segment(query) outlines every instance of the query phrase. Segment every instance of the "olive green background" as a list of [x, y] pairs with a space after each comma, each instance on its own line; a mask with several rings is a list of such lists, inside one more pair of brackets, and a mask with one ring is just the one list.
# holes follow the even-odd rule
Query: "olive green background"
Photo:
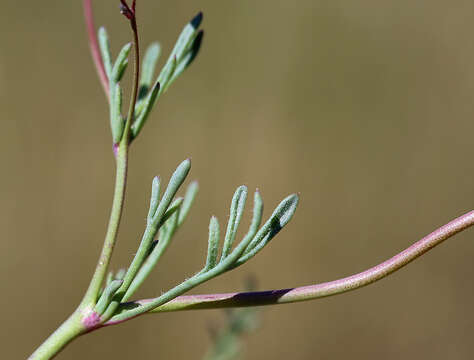
[[[474, 54], [474, 3], [470, 1], [340, 1], [307, 0], [285, 1], [229, 1], [139, 0], [138, 7], [143, 47], [157, 38], [167, 55], [183, 26], [199, 9], [204, 12], [205, 41], [197, 60], [161, 100], [132, 151], [126, 206], [113, 267], [125, 266], [132, 257], [143, 230], [152, 176], [159, 174], [166, 180], [180, 161], [192, 156], [190, 179], [200, 180], [200, 194], [187, 222], [152, 277], [140, 292], [139, 297], [155, 297], [201, 267], [207, 246], [207, 228], [210, 215], [216, 214], [224, 225], [233, 191], [241, 183], [261, 190], [266, 204], [266, 216], [286, 194], [299, 191], [302, 200], [293, 221], [261, 254], [241, 268], [192, 291], [196, 293], [238, 291], [249, 274], [257, 276], [260, 289], [284, 288], [331, 280], [358, 272], [385, 260], [439, 226], [473, 208]], [[25, 359], [76, 306], [89, 281], [102, 242], [111, 201], [114, 171], [106, 103], [89, 55], [80, 1], [24, 1], [3, 1], [0, 16], [0, 97], [1, 145], [0, 210], [1, 358]], [[385, 280], [355, 292], [311, 302], [262, 308], [260, 315], [262, 323], [257, 332], [245, 338], [245, 359], [413, 359], [471, 359], [474, 354], [472, 339], [474, 328], [474, 231], [467, 230]], [[223, 323], [222, 310], [150, 315], [78, 338], [57, 359], [201, 359], [210, 342], [208, 327]], [[105, 25], [111, 35], [114, 53], [130, 38], [127, 24], [118, 12], [118, 0], [95, 1], [96, 23]], [[242, 227], [247, 228], [251, 206]]]

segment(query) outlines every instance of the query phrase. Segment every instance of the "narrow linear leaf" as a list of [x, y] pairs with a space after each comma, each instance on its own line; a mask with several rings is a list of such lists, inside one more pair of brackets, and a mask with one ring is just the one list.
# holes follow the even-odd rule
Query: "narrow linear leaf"
[[187, 58], [182, 61], [185, 65], [185, 67], [188, 67], [194, 60], [198, 54], [200, 50], [202, 43], [204, 35], [204, 31], [200, 30], [197, 34], [189, 50]]
[[177, 60], [176, 56], [172, 56], [160, 73], [159, 77], [158, 78], [158, 82], [162, 85], [159, 93], [160, 95], [167, 90], [168, 86], [168, 84], [174, 73], [177, 66]]
[[219, 243], [220, 233], [218, 219], [214, 216], [212, 216], [210, 221], [209, 228], [208, 250], [206, 262], [205, 271], [209, 270], [215, 267], [217, 262]]
[[98, 34], [99, 45], [101, 53], [102, 59], [106, 73], [109, 79], [111, 78], [112, 66], [110, 49], [110, 45], [108, 35], [104, 27], [100, 27]]
[[152, 89], [146, 98], [143, 102], [143, 108], [136, 118], [132, 126], [132, 134], [135, 139], [138, 135], [145, 123], [155, 103], [160, 92], [160, 82], [157, 81], [154, 85]]
[[115, 280], [120, 280], [124, 279], [125, 275], [127, 271], [127, 269], [126, 268], [123, 268], [119, 269], [115, 275]]
[[178, 225], [179, 226], [183, 223], [187, 216], [193, 203], [198, 191], [199, 187], [197, 181], [192, 181], [189, 185], [186, 192], [183, 203], [180, 210], [179, 214]]
[[[159, 252], [161, 258], [161, 255], [166, 249], [169, 245], [173, 236], [176, 231], [178, 227], [178, 221], [179, 213], [175, 211], [171, 216], [163, 225], [160, 229], [158, 239], [158, 243], [155, 252]], [[158, 255], [152, 254], [153, 257]]]
[[170, 180], [167, 188], [163, 196], [153, 217], [153, 223], [157, 225], [161, 223], [161, 219], [168, 208], [177, 191], [184, 181], [186, 177], [189, 172], [191, 165], [190, 159], [185, 159], [177, 168], [173, 174]]
[[118, 83], [114, 85], [116, 86], [111, 86], [110, 103], [110, 119], [112, 135], [113, 140], [114, 144], [120, 142], [123, 133], [124, 127], [124, 123], [121, 112], [122, 104], [122, 91]]
[[133, 44], [129, 43], [125, 45], [124, 45], [120, 52], [112, 69], [112, 74], [111, 78], [113, 82], [118, 83], [121, 79], [127, 67], [128, 63], [128, 58], [132, 45]]
[[[261, 223], [263, 211], [263, 200], [258, 190], [254, 193], [254, 202], [253, 215], [251, 223], [248, 231], [243, 241], [244, 242], [249, 238], [253, 239], [259, 228]], [[247, 251], [248, 249], [244, 250]]]
[[[166, 92], [171, 83], [176, 79], [178, 75], [182, 73], [186, 67], [196, 55], [202, 40], [202, 31], [198, 33], [197, 30], [201, 23], [203, 18], [202, 12], [199, 12], [183, 29], [158, 79], [162, 86], [160, 93]], [[194, 48], [194, 44], [196, 44], [196, 51], [194, 55], [189, 55], [190, 51]], [[176, 73], [177, 67], [179, 67], [179, 73], [177, 76]]]
[[113, 272], [111, 271], [109, 271], [107, 275], [105, 280], [105, 284], [103, 288], [99, 291], [97, 298], [100, 298], [102, 295], [106, 287], [110, 284], [113, 279]]
[[149, 256], [150, 256], [154, 249], [155, 249], [159, 242], [159, 240], [154, 240], [151, 244], [149, 251], [148, 257]]
[[[155, 71], [156, 64], [159, 58], [161, 52], [161, 48], [159, 44], [155, 42], [150, 45], [147, 49], [143, 61], [141, 71], [141, 75], [139, 85], [139, 90], [137, 106], [138, 106], [139, 102], [146, 97], [150, 89], [153, 80], [153, 76]], [[137, 114], [139, 112], [136, 110]]]
[[[219, 262], [215, 267], [209, 270], [204, 269], [168, 291], [144, 304], [117, 313], [111, 318], [110, 322], [115, 323], [127, 320], [149, 311], [177, 297], [199, 285], [227, 271], [240, 265], [254, 255], [248, 253], [241, 257], [242, 253], [250, 243], [242, 241], [223, 262]], [[270, 218], [255, 237], [259, 239], [265, 237], [269, 239], [288, 223], [295, 211], [298, 200], [298, 195], [291, 195], [282, 201]], [[258, 251], [263, 242], [261, 240], [256, 247], [250, 252]]]
[[291, 219], [295, 212], [299, 201], [298, 195], [294, 194], [284, 199], [274, 211], [272, 215], [257, 233], [253, 239], [246, 248], [246, 250], [242, 256], [238, 259], [233, 267], [241, 265], [257, 254]]
[[182, 73], [194, 60], [199, 52], [204, 34], [202, 30], [197, 33], [197, 34], [191, 45], [190, 49], [188, 51], [183, 57], [179, 64], [177, 65], [172, 77], [167, 83], [164, 91], [168, 90], [167, 89]]
[[237, 230], [241, 220], [244, 209], [245, 204], [247, 195], [247, 186], [239, 186], [235, 192], [233, 197], [230, 209], [230, 215], [226, 232], [222, 251], [221, 260], [222, 261], [230, 254], [235, 238]]
[[179, 37], [171, 54], [176, 57], [179, 62], [182, 58], [194, 37], [198, 28], [202, 22], [203, 16], [202, 12], [200, 12], [183, 28], [182, 32]]
[[160, 191], [161, 184], [160, 179], [157, 175], [153, 178], [152, 185], [152, 189], [150, 201], [150, 205], [148, 215], [147, 217], [148, 221], [151, 221], [154, 214], [155, 213], [159, 203]]
[[97, 303], [95, 307], [95, 311], [100, 315], [105, 311], [111, 300], [116, 291], [119, 289], [123, 282], [123, 280], [112, 280], [109, 285], [107, 285]]
[[173, 202], [168, 208], [161, 220], [161, 224], [164, 224], [174, 213], [178, 212], [182, 204], [184, 199], [181, 197], [177, 198], [173, 201]]
[[178, 220], [178, 213], [174, 212], [171, 216], [160, 229], [159, 240], [153, 242], [150, 247], [149, 254], [128, 288], [122, 300], [123, 301], [127, 301], [136, 291], [145, 280], [154, 268], [168, 247], [175, 232], [178, 226], [177, 224]]
[[[165, 213], [179, 188], [184, 181], [190, 169], [191, 163], [189, 159], [187, 159], [180, 164], [172, 175], [166, 190], [161, 199], [154, 215], [147, 225], [141, 241], [136, 253], [130, 265], [124, 278], [124, 282], [118, 291], [113, 300], [109, 305], [104, 315], [104, 319], [112, 316], [119, 303], [128, 292], [130, 286], [136, 277], [150, 253], [150, 248], [161, 223], [161, 221]], [[138, 280], [137, 287], [141, 282], [142, 280]]]
[[106, 278], [105, 285], [106, 286], [110, 284], [112, 282], [113, 278], [113, 271], [109, 271]]

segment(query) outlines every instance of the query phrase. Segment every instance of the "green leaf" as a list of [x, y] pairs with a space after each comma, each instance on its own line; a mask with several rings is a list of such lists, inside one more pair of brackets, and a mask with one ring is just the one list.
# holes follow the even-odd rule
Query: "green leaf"
[[183, 203], [179, 212], [178, 226], [180, 226], [184, 221], [188, 214], [196, 196], [199, 188], [197, 181], [192, 181], [189, 185], [186, 192]]
[[118, 270], [115, 275], [115, 280], [120, 280], [124, 279], [125, 275], [127, 271], [127, 269], [126, 268], [122, 268]]
[[253, 238], [257, 232], [259, 227], [260, 227], [263, 211], [263, 201], [261, 196], [258, 190], [254, 193], [254, 202], [253, 215], [251, 223], [249, 229], [242, 242], [246, 242], [248, 238], [253, 239]]
[[204, 33], [202, 30], [197, 33], [189, 49], [177, 66], [171, 78], [167, 83], [165, 89], [162, 91], [166, 91], [167, 89], [182, 73], [194, 60], [199, 52], [202, 42]]
[[196, 32], [200, 25], [202, 21], [203, 15], [201, 11], [187, 24], [185, 26], [177, 41], [173, 50], [170, 56], [175, 56], [179, 62], [180, 62], [187, 49], [189, 48], [189, 45], [193, 40], [195, 36]]
[[128, 58], [132, 45], [133, 44], [129, 43], [125, 45], [124, 45], [120, 52], [112, 69], [111, 82], [116, 83], [120, 82], [127, 67], [128, 63]]
[[150, 201], [150, 205], [148, 214], [147, 218], [149, 222], [152, 220], [154, 213], [155, 213], [159, 203], [160, 191], [160, 179], [157, 175], [153, 178], [152, 185], [152, 189]]
[[100, 315], [103, 314], [103, 313], [109, 304], [113, 296], [118, 289], [119, 289], [123, 282], [123, 280], [112, 280], [109, 285], [107, 285], [95, 307], [95, 311]]
[[176, 56], [173, 56], [165, 65], [160, 74], [158, 78], [158, 82], [162, 85], [161, 86], [159, 94], [163, 93], [167, 88], [168, 87], [168, 83], [172, 77], [174, 73], [177, 66], [177, 60]]
[[209, 270], [215, 267], [217, 262], [219, 242], [220, 235], [219, 224], [217, 218], [213, 216], [210, 221], [209, 228], [208, 251], [206, 263], [204, 270], [205, 271]]
[[136, 291], [145, 280], [159, 261], [161, 257], [164, 253], [171, 242], [171, 240], [178, 226], [178, 213], [174, 212], [171, 216], [160, 229], [159, 240], [153, 242], [150, 248], [149, 253], [146, 259], [135, 276], [123, 298], [122, 301], [127, 301]]
[[244, 209], [245, 204], [247, 195], [247, 186], [239, 186], [235, 192], [233, 197], [230, 209], [230, 215], [229, 219], [220, 261], [222, 261], [230, 254], [236, 235], [237, 230], [241, 220]]
[[181, 186], [190, 170], [191, 164], [190, 158], [180, 164], [175, 171], [172, 176], [170, 180], [167, 188], [163, 196], [153, 217], [153, 223], [157, 225], [160, 223], [162, 218], [179, 188]]
[[173, 202], [168, 208], [161, 220], [161, 224], [164, 224], [174, 213], [178, 212], [182, 204], [184, 199], [181, 197], [177, 197]]
[[257, 233], [253, 239], [246, 248], [243, 254], [236, 262], [233, 267], [239, 266], [247, 261], [258, 253], [291, 219], [295, 212], [299, 201], [298, 195], [294, 194], [284, 199], [274, 211], [272, 215]]
[[113, 279], [113, 271], [109, 271], [106, 278], [105, 284], [106, 286], [110, 284], [110, 283]]
[[122, 104], [122, 91], [118, 83], [114, 85], [116, 86], [111, 86], [110, 91], [111, 91], [110, 96], [110, 119], [112, 135], [113, 140], [114, 144], [119, 143], [122, 137], [123, 132], [124, 128], [124, 123], [121, 112]]
[[200, 12], [184, 27], [159, 77], [159, 82], [161, 83], [162, 87], [160, 94], [166, 91], [171, 84], [184, 70], [192, 61], [198, 53], [202, 41], [203, 31], [197, 31], [203, 19], [203, 14]]
[[[143, 60], [141, 71], [141, 75], [139, 85], [139, 92], [138, 96], [137, 109], [139, 106], [140, 100], [144, 99], [147, 95], [150, 89], [150, 87], [153, 81], [153, 77], [155, 70], [157, 61], [158, 61], [161, 52], [161, 48], [159, 44], [155, 42], [148, 47]], [[136, 108], [136, 112], [139, 113], [139, 112]]]
[[145, 123], [156, 101], [160, 91], [160, 82], [157, 81], [154, 85], [152, 89], [144, 101], [143, 109], [136, 118], [132, 126], [132, 132], [133, 138], [137, 137]]
[[100, 50], [101, 52], [102, 59], [106, 73], [109, 79], [111, 78], [112, 66], [110, 49], [110, 45], [108, 35], [104, 27], [101, 27], [98, 32], [98, 37]]

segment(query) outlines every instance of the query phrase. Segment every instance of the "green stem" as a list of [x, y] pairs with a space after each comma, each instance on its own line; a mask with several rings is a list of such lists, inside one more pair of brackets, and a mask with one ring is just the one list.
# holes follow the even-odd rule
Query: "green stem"
[[98, 261], [95, 272], [80, 306], [95, 305], [100, 288], [106, 275], [115, 243], [123, 208], [126, 185], [128, 158], [128, 140], [128, 136], [124, 136], [118, 150], [116, 162], [116, 177], [114, 195], [110, 218], [104, 243], [101, 254]]
[[62, 349], [78, 336], [85, 332], [85, 328], [81, 322], [81, 314], [76, 311], [53, 333], [48, 338], [27, 360], [46, 360], [54, 358]]
[[78, 309], [31, 355], [30, 360], [43, 359], [51, 359], [65, 347], [70, 342], [75, 338], [88, 330], [96, 325], [94, 322], [96, 319], [92, 309], [95, 306], [100, 288], [106, 275], [114, 247], [122, 213], [126, 186], [128, 150], [128, 135], [122, 139], [118, 149], [115, 186], [112, 208], [106, 235], [102, 251], [93, 276], [86, 293]]

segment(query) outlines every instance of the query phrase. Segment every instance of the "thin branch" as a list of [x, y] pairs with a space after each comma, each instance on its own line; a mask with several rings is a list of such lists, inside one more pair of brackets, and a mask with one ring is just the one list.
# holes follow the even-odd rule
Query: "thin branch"
[[136, 18], [136, 1], [133, 1], [131, 9], [128, 5], [125, 0], [121, 0], [121, 13], [129, 20], [133, 35], [133, 42], [135, 58], [134, 61], [134, 71], [133, 86], [131, 96], [129, 109], [123, 135], [124, 140], [128, 143], [130, 142], [130, 129], [134, 121], [134, 115], [135, 109], [138, 93], [139, 82], [140, 68], [140, 55], [139, 40], [137, 23]]
[[125, 197], [127, 179], [128, 163], [128, 145], [126, 144], [118, 149], [116, 161], [116, 173], [115, 188], [114, 192], [111, 212], [103, 247], [93, 276], [83, 300], [80, 306], [93, 306], [96, 302], [100, 288], [104, 280], [113, 252], [122, 215]]
[[[428, 235], [397, 255], [386, 261], [361, 273], [333, 281], [319, 284], [295, 288], [255, 292], [180, 296], [169, 302], [154, 309], [150, 313], [201, 309], [208, 309], [268, 305], [290, 303], [315, 299], [343, 293], [363, 287], [383, 278], [398, 270], [445, 240], [474, 225], [474, 211], [470, 211], [445, 225]], [[154, 299], [147, 299], [121, 305], [125, 310], [150, 302]]]
[[87, 30], [89, 40], [89, 44], [92, 57], [100, 80], [107, 98], [110, 96], [109, 81], [107, 77], [102, 59], [99, 48], [94, 22], [92, 4], [92, 0], [83, 0], [84, 14]]
[[130, 128], [133, 121], [133, 115], [136, 101], [139, 77], [139, 52], [138, 35], [136, 22], [135, 11], [131, 12], [125, 2], [122, 2], [126, 8], [121, 8], [122, 12], [130, 21], [133, 33], [133, 42], [135, 49], [133, 90], [132, 91], [130, 107], [128, 116], [124, 131], [119, 145], [116, 149], [116, 182], [110, 218], [102, 251], [92, 279], [88, 289], [81, 303], [81, 307], [86, 306], [95, 305], [99, 291], [105, 277], [111, 258], [113, 252], [122, 215], [125, 195], [128, 165], [128, 148], [130, 140]]

